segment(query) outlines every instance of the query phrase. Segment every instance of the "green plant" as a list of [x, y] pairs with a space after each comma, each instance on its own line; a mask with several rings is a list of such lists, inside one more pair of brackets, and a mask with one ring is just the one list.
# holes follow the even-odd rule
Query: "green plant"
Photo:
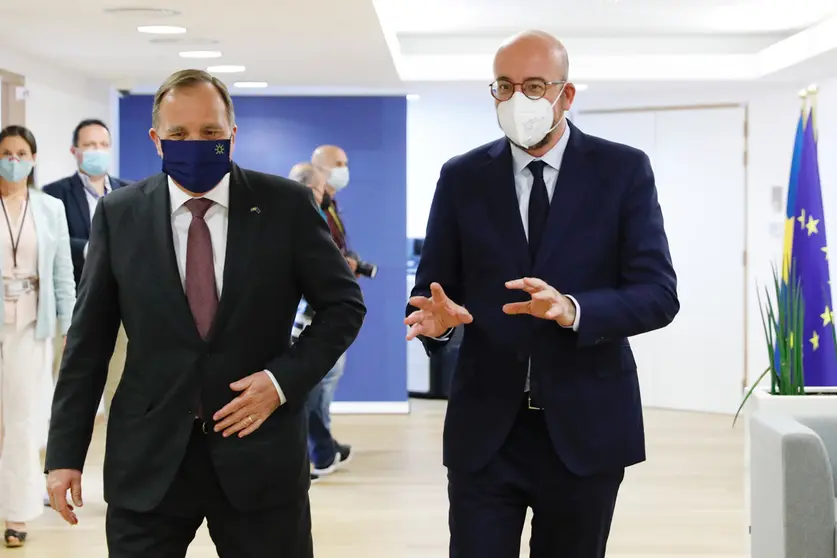
[[733, 426], [749, 397], [768, 373], [771, 379], [770, 390], [771, 395], [805, 395], [803, 360], [804, 340], [804, 304], [800, 280], [797, 276], [795, 260], [790, 266], [787, 284], [781, 280], [775, 265], [773, 267], [773, 298], [765, 286], [765, 302], [758, 296], [765, 341], [769, 365], [752, 385], [743, 399], [734, 417]]

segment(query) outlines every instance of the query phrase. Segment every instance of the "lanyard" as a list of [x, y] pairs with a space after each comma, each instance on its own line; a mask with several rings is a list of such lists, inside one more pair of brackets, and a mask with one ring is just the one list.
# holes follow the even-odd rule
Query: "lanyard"
[[21, 215], [18, 233], [16, 240], [12, 230], [11, 221], [4, 202], [1, 195], [0, 198], [0, 206], [2, 206], [6, 221], [9, 234], [12, 244], [13, 264], [13, 268], [17, 269], [17, 260], [16, 258], [26, 216], [28, 212], [29, 195], [28, 190], [23, 211]]

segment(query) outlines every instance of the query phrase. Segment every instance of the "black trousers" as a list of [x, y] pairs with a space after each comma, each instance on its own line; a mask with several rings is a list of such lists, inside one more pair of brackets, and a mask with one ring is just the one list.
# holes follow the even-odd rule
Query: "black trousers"
[[205, 436], [196, 422], [184, 459], [171, 488], [158, 508], [152, 512], [141, 513], [111, 506], [107, 509], [106, 530], [110, 558], [184, 558], [197, 530], [205, 518], [219, 558], [313, 558], [310, 508], [307, 494], [301, 500], [274, 508], [248, 513], [240, 512], [232, 507], [223, 492], [212, 465]]
[[520, 542], [527, 510], [530, 506], [533, 511], [530, 558], [604, 558], [619, 486], [624, 476], [624, 469], [587, 477], [576, 476], [566, 468], [553, 449], [542, 412], [528, 409], [524, 401], [510, 434], [499, 452], [485, 468], [476, 472], [448, 470], [450, 549], [450, 558], [519, 558]]

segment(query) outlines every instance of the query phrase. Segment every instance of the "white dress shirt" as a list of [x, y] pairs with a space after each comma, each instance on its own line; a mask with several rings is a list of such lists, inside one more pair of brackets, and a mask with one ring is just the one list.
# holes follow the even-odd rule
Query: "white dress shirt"
[[[205, 194], [197, 197], [209, 199], [214, 203], [205, 214], [204, 219], [209, 230], [212, 246], [216, 285], [220, 297], [223, 292], [223, 277], [227, 244], [230, 177], [227, 173], [217, 186]], [[192, 214], [186, 206], [186, 202], [194, 198], [182, 190], [169, 177], [168, 182], [172, 213], [171, 217], [174, 247], [178, 268], [183, 286], [185, 291], [186, 263], [186, 257], [189, 227], [192, 220]], [[281, 405], [286, 402], [285, 395], [274, 376], [269, 370], [265, 370], [278, 392]]]
[[[513, 144], [510, 144], [512, 156], [515, 185], [523, 227], [528, 240], [529, 229], [528, 214], [529, 202], [534, 182], [534, 178], [531, 172], [527, 167], [532, 161], [539, 159], [545, 163], [543, 170], [543, 177], [547, 190], [548, 197], [551, 204], [564, 154], [569, 141], [570, 131], [569, 126], [565, 126], [564, 132], [556, 145], [541, 157], [537, 158]], [[571, 300], [575, 307], [576, 313], [572, 328], [574, 332], [578, 330], [581, 312], [580, 307], [576, 299], [569, 295], [564, 295]], [[529, 391], [529, 380], [528, 375], [524, 391]]]
[[[544, 162], [543, 176], [547, 191], [549, 200], [551, 204], [565, 150], [568, 144], [570, 133], [570, 126], [565, 126], [564, 132], [556, 145], [540, 158], [535, 157], [513, 144], [510, 144], [512, 156], [514, 181], [521, 219], [527, 239], [529, 230], [528, 213], [529, 202], [534, 180], [532, 173], [527, 167], [533, 160], [539, 159]], [[565, 295], [575, 305], [576, 313], [572, 328], [576, 332], [580, 324], [581, 309], [576, 299], [569, 295]], [[435, 340], [446, 340], [451, 337], [452, 329]], [[529, 380], [528, 375], [524, 391], [529, 392]]]

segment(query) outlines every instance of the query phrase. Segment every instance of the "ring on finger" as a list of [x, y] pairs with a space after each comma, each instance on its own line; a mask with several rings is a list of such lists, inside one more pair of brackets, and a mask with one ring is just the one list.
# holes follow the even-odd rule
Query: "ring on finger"
[[251, 425], [255, 422], [253, 418], [251, 417], [253, 416], [248, 416], [249, 424]]

